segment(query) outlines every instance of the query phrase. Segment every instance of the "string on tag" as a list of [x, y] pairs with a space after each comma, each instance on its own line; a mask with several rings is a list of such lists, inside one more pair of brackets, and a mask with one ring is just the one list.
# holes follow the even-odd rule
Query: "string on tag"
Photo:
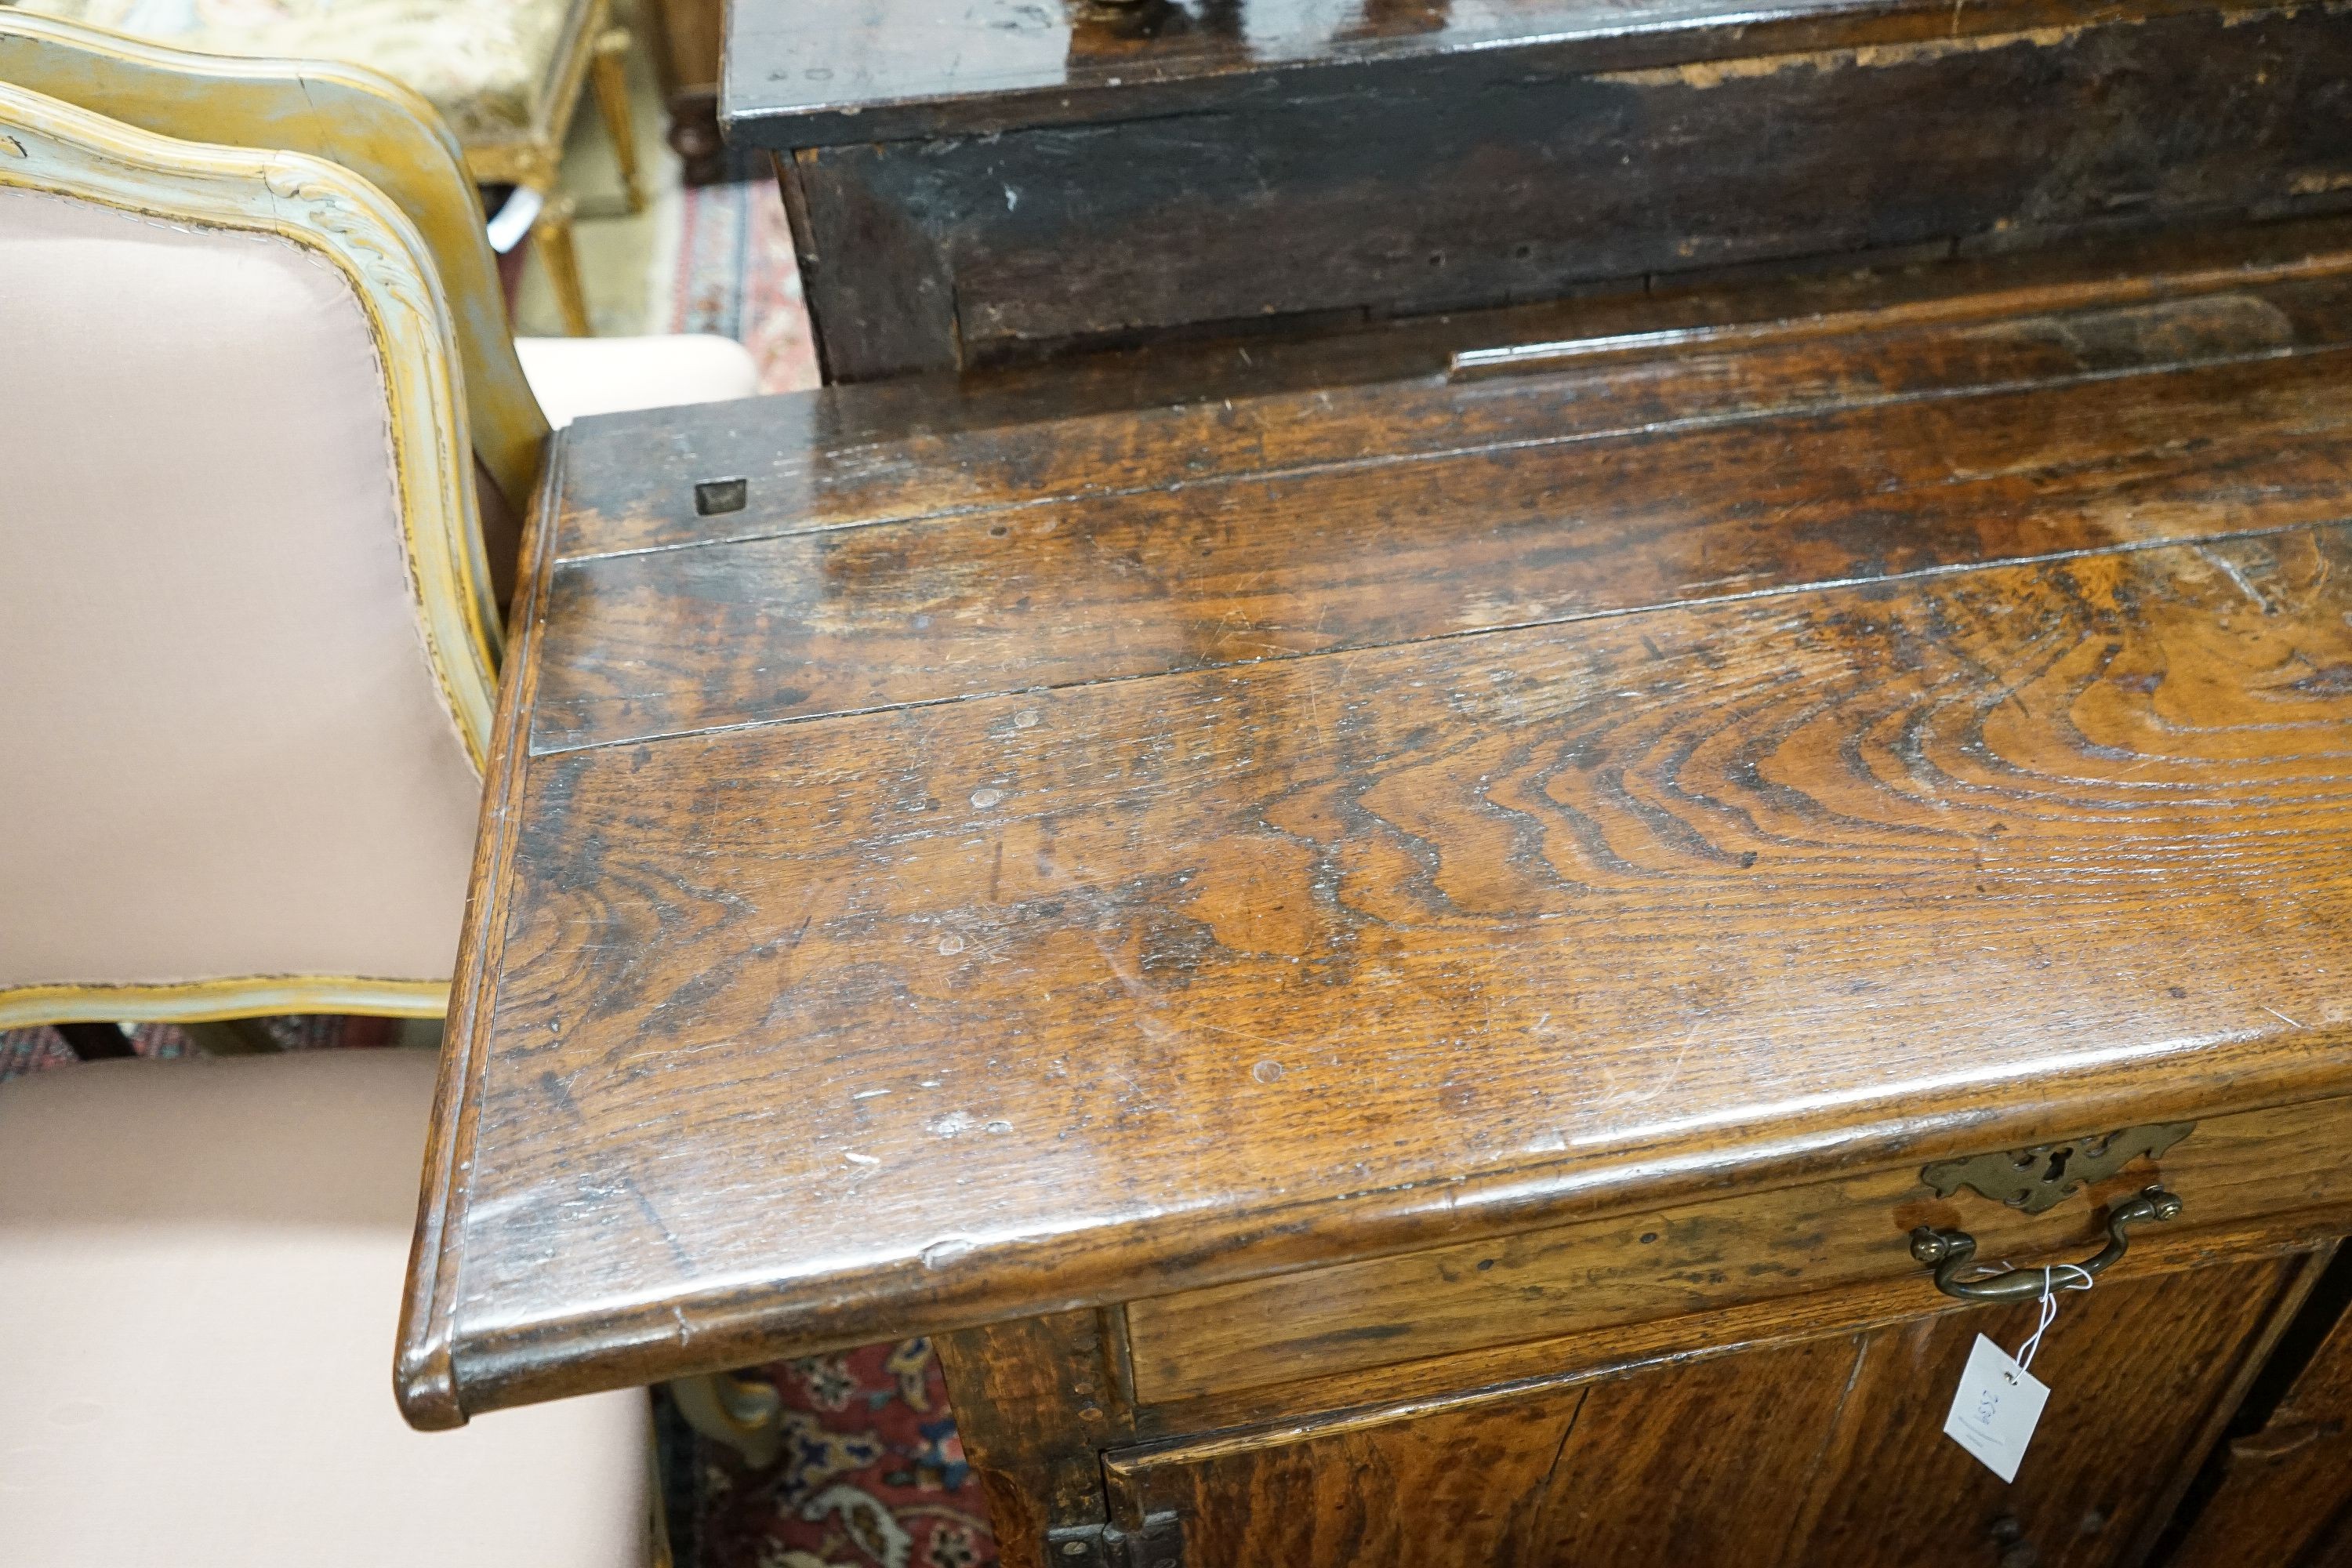
[[[2021, 1348], [2016, 1360], [2021, 1370], [2029, 1370], [2044, 1335], [2054, 1321], [2058, 1308], [2056, 1292], [2059, 1289], [2087, 1290], [2094, 1287], [2095, 1279], [2088, 1271], [2076, 1265], [2044, 1267], [2044, 1289], [2040, 1300], [2040, 1317], [2036, 1329]], [[2070, 1279], [2062, 1286], [2055, 1283], [2055, 1277], [2062, 1274], [2078, 1276], [2080, 1280]]]

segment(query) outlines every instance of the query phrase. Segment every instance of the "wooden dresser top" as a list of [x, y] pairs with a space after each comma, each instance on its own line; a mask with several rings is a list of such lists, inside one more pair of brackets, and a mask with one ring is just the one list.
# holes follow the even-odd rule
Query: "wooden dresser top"
[[[399, 1373], [420, 1425], [551, 1395], [1436, 1244], [1685, 1195], [2352, 1089], [2352, 256], [2275, 243], [2259, 266], [2000, 289], [1888, 310], [1586, 347], [1496, 376], [1425, 374], [1126, 409], [1087, 387], [962, 400], [914, 389], [801, 395], [583, 422], [563, 440], [519, 601]], [[1720, 305], [1594, 316], [1609, 331], [1738, 315]]]

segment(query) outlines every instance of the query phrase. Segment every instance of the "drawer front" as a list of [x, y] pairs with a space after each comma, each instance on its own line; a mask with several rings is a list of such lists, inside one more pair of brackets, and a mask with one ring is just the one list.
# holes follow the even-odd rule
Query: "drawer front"
[[2204, 1121], [2153, 1162], [2140, 1158], [2039, 1215], [2026, 1215], [1964, 1190], [1946, 1200], [1923, 1184], [1916, 1166], [1742, 1195], [1130, 1303], [1127, 1315], [1136, 1398], [1147, 1406], [1491, 1347], [1560, 1337], [1849, 1286], [1917, 1279], [1927, 1302], [1927, 1270], [1909, 1255], [1909, 1232], [1917, 1226], [1962, 1228], [1978, 1237], [1981, 1259], [2044, 1262], [2098, 1250], [2106, 1207], [2159, 1177], [2185, 1204], [2164, 1236], [2352, 1205], [2352, 1100], [2334, 1100]]

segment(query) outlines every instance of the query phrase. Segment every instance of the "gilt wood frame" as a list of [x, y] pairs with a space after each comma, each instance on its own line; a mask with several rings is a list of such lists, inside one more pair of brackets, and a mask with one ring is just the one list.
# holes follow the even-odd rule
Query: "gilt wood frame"
[[[476, 506], [454, 324], [429, 251], [415, 226], [374, 186], [340, 164], [307, 155], [170, 140], [17, 87], [0, 85], [0, 186], [62, 195], [175, 223], [273, 236], [313, 251], [343, 274], [362, 306], [383, 371], [394, 477], [402, 517], [405, 570], [418, 631], [445, 708], [478, 772], [485, 766], [501, 642]], [[47, 984], [0, 989], [0, 1027], [91, 1018], [216, 1018], [310, 1009], [431, 1016], [445, 1010], [447, 986], [439, 982], [334, 975], [257, 975], [145, 984]]]
[[453, 317], [472, 443], [502, 493], [519, 510], [528, 504], [549, 427], [514, 352], [500, 284], [465, 153], [432, 106], [403, 84], [371, 69], [331, 61], [221, 57], [170, 47], [82, 24], [0, 5], [0, 79], [163, 137], [247, 147], [284, 149], [340, 163], [383, 192], [414, 225], [429, 247]]

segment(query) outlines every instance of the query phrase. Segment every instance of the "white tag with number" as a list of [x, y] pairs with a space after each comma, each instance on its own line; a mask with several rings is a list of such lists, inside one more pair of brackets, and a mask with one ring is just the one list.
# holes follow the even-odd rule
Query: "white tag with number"
[[2006, 1482], [2013, 1480], [2048, 1397], [2048, 1388], [1987, 1337], [1978, 1335], [1945, 1424], [1945, 1432]]

